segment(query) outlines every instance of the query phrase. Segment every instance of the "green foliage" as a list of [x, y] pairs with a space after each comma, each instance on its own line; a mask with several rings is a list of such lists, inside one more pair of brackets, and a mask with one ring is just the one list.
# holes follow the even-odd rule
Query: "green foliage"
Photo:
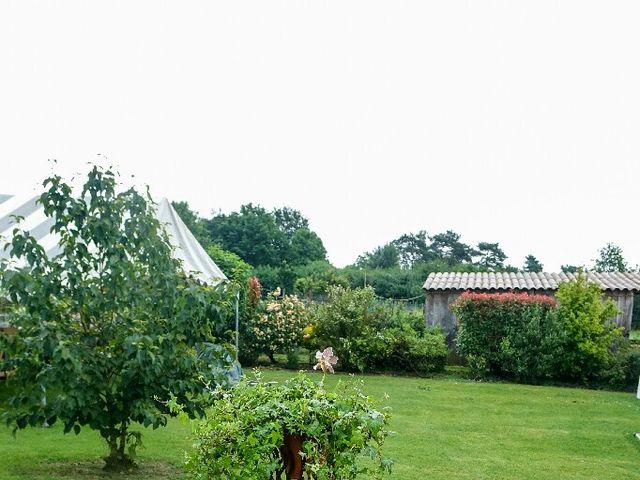
[[366, 253], [358, 257], [356, 261], [356, 266], [370, 269], [374, 269], [378, 268], [382, 269], [395, 268], [399, 267], [399, 252], [397, 248], [394, 244], [391, 243], [378, 247], [371, 252]]
[[625, 272], [629, 270], [628, 264], [624, 258], [623, 253], [621, 248], [611, 243], [607, 243], [604, 247], [599, 250], [599, 256], [595, 261], [593, 269], [597, 272]]
[[573, 265], [566, 264], [561, 266], [561, 271], [564, 273], [577, 273], [580, 269], [582, 267], [580, 267]]
[[603, 384], [608, 387], [621, 390], [635, 390], [638, 384], [638, 380], [640, 376], [640, 346], [634, 344], [622, 336], [614, 342], [611, 349], [612, 354], [601, 379]]
[[557, 315], [565, 336], [561, 361], [559, 367], [562, 376], [566, 378], [586, 380], [601, 375], [611, 357], [610, 347], [621, 335], [621, 329], [611, 322], [618, 313], [617, 305], [611, 300], [604, 301], [602, 291], [598, 285], [587, 280], [584, 274], [579, 273], [575, 281], [562, 283], [558, 289], [556, 296], [559, 303]]
[[421, 231], [415, 234], [411, 233], [402, 235], [388, 244], [379, 247], [358, 257], [355, 266], [370, 269], [389, 269], [401, 267], [403, 269], [412, 269], [421, 264], [442, 263], [449, 269], [463, 265], [473, 265], [483, 271], [505, 270], [504, 262], [507, 256], [497, 243], [479, 242], [476, 249], [462, 242], [459, 233], [448, 231], [428, 237], [425, 231]]
[[632, 330], [635, 330], [640, 329], [640, 294], [635, 294], [634, 297], [634, 301], [632, 315]]
[[294, 291], [294, 283], [296, 279], [296, 274], [297, 268], [285, 262], [283, 262], [280, 266], [276, 267], [266, 265], [255, 267], [255, 274], [259, 279], [265, 291], [273, 291], [279, 288], [286, 293]]
[[478, 257], [476, 263], [489, 270], [498, 270], [504, 268], [504, 262], [507, 257], [503, 250], [500, 248], [498, 243], [479, 242], [476, 250], [474, 256]]
[[[367, 286], [373, 288], [376, 295], [385, 298], [404, 298], [421, 297], [423, 296], [422, 285], [425, 279], [423, 271], [418, 265], [410, 269], [395, 268], [387, 269], [362, 269], [355, 267], [347, 267], [342, 269], [342, 273], [349, 279], [349, 285], [353, 288], [357, 288]], [[422, 298], [419, 300], [423, 302]]]
[[[254, 267], [265, 266], [280, 268], [286, 263], [290, 266], [301, 265], [326, 258], [326, 251], [320, 238], [308, 228], [308, 220], [298, 211], [286, 207], [270, 212], [256, 204], [242, 205], [239, 212], [215, 215], [209, 222], [210, 233], [213, 241], [223, 248], [236, 254]], [[289, 280], [291, 288], [294, 280]]]
[[277, 208], [272, 211], [272, 215], [278, 228], [288, 237], [292, 237], [298, 230], [305, 229], [309, 229], [309, 221], [298, 211], [289, 207], [283, 207], [281, 208]]
[[316, 306], [313, 316], [313, 326], [309, 343], [313, 349], [322, 349], [331, 344], [340, 360], [340, 367], [346, 370], [363, 372], [380, 371], [403, 371], [424, 374], [442, 370], [447, 354], [443, 334], [439, 331], [426, 329], [421, 310], [408, 311], [404, 308], [376, 300], [374, 292], [371, 288], [353, 289], [341, 287], [330, 287], [327, 301]]
[[362, 393], [359, 385], [354, 382], [341, 383], [334, 389], [328, 391], [323, 382], [315, 382], [302, 372], [283, 383], [264, 382], [258, 374], [254, 380], [243, 380], [229, 392], [220, 390], [216, 392], [217, 400], [196, 432], [197, 442], [188, 457], [187, 470], [195, 479], [262, 480], [276, 477], [284, 468], [281, 453], [287, 435], [299, 435], [302, 439], [305, 478], [322, 479], [354, 479], [363, 477], [380, 479], [390, 471], [391, 461], [383, 456], [382, 447], [387, 436], [389, 415], [385, 410], [377, 410], [373, 401]]
[[543, 272], [543, 264], [534, 256], [530, 254], [526, 256], [523, 271], [528, 272]]
[[612, 385], [622, 383], [629, 371], [634, 371], [635, 356], [626, 355], [627, 348], [622, 348], [621, 331], [612, 321], [618, 312], [615, 304], [610, 300], [604, 301], [599, 285], [588, 281], [581, 272], [575, 281], [561, 283], [556, 295], [558, 305], [555, 309], [548, 297], [519, 294], [484, 294], [464, 293], [455, 303], [452, 308], [459, 321], [457, 343], [460, 353], [467, 357], [476, 377], [488, 373], [528, 381], [544, 379], [579, 381], [589, 383], [607, 381]]
[[228, 214], [220, 214], [213, 217], [209, 222], [210, 233], [213, 241], [226, 250], [235, 253], [252, 266], [267, 265], [279, 265], [281, 260], [281, 253], [284, 247], [285, 236], [270, 213], [262, 207], [251, 204], [241, 206], [240, 211]]
[[326, 260], [321, 260], [312, 262], [306, 265], [298, 267], [296, 271], [297, 278], [294, 285], [295, 292], [308, 297], [323, 296], [327, 294], [329, 287], [334, 286], [349, 286], [349, 279], [338, 269], [333, 266]]
[[543, 304], [535, 303], [523, 309], [517, 322], [508, 323], [505, 327], [505, 334], [500, 344], [500, 352], [501, 368], [508, 376], [523, 381], [529, 381], [552, 378], [557, 375], [556, 367], [558, 358], [563, 354], [562, 349], [564, 335], [553, 311]]
[[517, 269], [505, 264], [506, 256], [498, 243], [480, 242], [475, 249], [461, 241], [460, 235], [452, 231], [441, 233], [428, 237], [424, 230], [414, 234], [405, 234], [390, 242], [358, 257], [355, 265], [344, 268], [341, 272], [348, 277], [352, 288], [372, 286], [378, 296], [385, 298], [407, 299], [422, 296], [422, 285], [429, 274], [433, 272], [454, 271], [467, 272], [490, 271], [517, 271]]
[[436, 258], [446, 261], [450, 266], [462, 263], [471, 263], [474, 251], [469, 245], [465, 244], [460, 241], [460, 235], [450, 230], [443, 233], [437, 234], [429, 238], [431, 241], [430, 250], [435, 254]]
[[310, 262], [318, 261], [322, 261], [326, 259], [326, 250], [321, 239], [318, 235], [307, 228], [300, 228], [294, 232], [292, 236], [288, 239], [287, 247], [283, 256], [284, 261], [292, 265], [304, 265]]
[[[250, 281], [254, 274], [254, 269], [237, 255], [223, 249], [216, 244], [211, 244], [206, 251], [212, 259], [228, 277], [231, 282], [226, 286], [230, 294], [236, 293], [238, 298], [239, 318], [239, 358], [241, 362], [251, 364], [257, 357], [257, 353], [252, 349], [253, 339], [249, 324], [255, 315], [255, 309], [249, 298], [249, 289]], [[229, 315], [224, 323], [217, 323], [215, 332], [218, 337], [230, 342], [235, 342], [235, 315]]]
[[62, 252], [52, 259], [28, 232], [15, 228], [11, 242], [12, 256], [22, 261], [24, 266], [11, 266], [2, 272], [0, 283], [16, 307], [8, 319], [18, 334], [0, 336], [0, 349], [8, 354], [0, 369], [13, 371], [10, 381], [16, 386], [16, 394], [10, 399], [6, 419], [16, 429], [62, 421], [65, 432], [78, 432], [85, 426], [98, 431], [110, 448], [107, 466], [118, 468], [129, 466], [140, 435], [128, 429], [133, 422], [156, 428], [166, 424], [168, 413], [160, 401], [174, 394], [191, 415], [201, 411], [199, 399], [204, 386], [198, 375], [213, 371], [211, 362], [225, 362], [223, 352], [216, 358], [198, 359], [196, 345], [213, 340], [213, 327], [227, 312], [228, 301], [218, 289], [198, 286], [184, 277], [178, 262], [172, 259], [166, 235], [154, 215], [152, 201], [132, 189], [118, 193], [114, 173], [93, 167], [78, 197], [74, 197], [70, 186], [56, 175], [44, 181], [45, 191], [38, 200], [53, 222], [52, 231], [59, 235]]
[[358, 359], [357, 363], [360, 371], [382, 371], [407, 372], [419, 375], [424, 375], [444, 370], [448, 351], [441, 331], [434, 329], [422, 329], [422, 332], [417, 331], [408, 324], [404, 324], [400, 327], [388, 328], [380, 331], [380, 335], [375, 337], [384, 339], [385, 346], [380, 349], [388, 354], [381, 358], [376, 355], [364, 355], [360, 352], [355, 352], [351, 354]]
[[236, 254], [225, 250], [217, 244], [211, 244], [206, 249], [207, 253], [229, 279], [234, 282], [242, 285], [246, 284], [249, 278], [253, 276], [253, 267], [244, 261]]
[[468, 358], [473, 376], [480, 377], [489, 374], [505, 376], [522, 380], [530, 380], [551, 377], [554, 373], [556, 357], [561, 346], [562, 337], [553, 313], [553, 300], [545, 296], [520, 294], [487, 294], [465, 293], [453, 304], [452, 309], [459, 321], [459, 327], [456, 339], [458, 352]]
[[418, 263], [434, 260], [434, 254], [430, 250], [427, 241], [427, 233], [423, 230], [415, 234], [411, 233], [402, 235], [392, 242], [398, 251], [400, 267], [405, 268], [411, 268]]
[[[415, 264], [410, 268], [385, 268], [369, 269], [352, 266], [342, 269], [338, 272], [348, 278], [350, 287], [355, 288], [369, 286], [373, 288], [378, 297], [393, 299], [404, 299], [413, 298], [417, 303], [424, 304], [423, 283], [431, 272], [472, 272], [485, 271], [485, 268], [475, 264], [463, 263], [451, 266], [444, 260], [440, 259]], [[510, 271], [510, 266], [501, 270]]]

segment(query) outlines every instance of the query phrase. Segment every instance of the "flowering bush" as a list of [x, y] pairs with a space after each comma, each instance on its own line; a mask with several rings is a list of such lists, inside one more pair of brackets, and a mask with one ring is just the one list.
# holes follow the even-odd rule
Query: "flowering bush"
[[304, 329], [307, 325], [307, 313], [304, 304], [295, 296], [285, 296], [280, 299], [272, 293], [263, 308], [254, 318], [252, 326], [252, 332], [255, 340], [253, 346], [256, 350], [266, 354], [273, 360], [273, 353], [287, 353], [298, 347], [302, 341]]

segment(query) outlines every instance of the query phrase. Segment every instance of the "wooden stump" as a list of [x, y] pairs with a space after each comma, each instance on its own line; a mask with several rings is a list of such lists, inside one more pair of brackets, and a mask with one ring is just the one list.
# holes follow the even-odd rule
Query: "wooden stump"
[[284, 445], [280, 448], [280, 452], [283, 462], [285, 475], [286, 480], [301, 480], [304, 468], [304, 462], [300, 454], [304, 437], [300, 435], [285, 433], [284, 438]]

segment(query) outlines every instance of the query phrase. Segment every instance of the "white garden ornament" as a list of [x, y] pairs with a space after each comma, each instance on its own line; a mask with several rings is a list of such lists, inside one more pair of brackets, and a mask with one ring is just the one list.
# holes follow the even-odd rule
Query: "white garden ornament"
[[333, 366], [337, 364], [338, 358], [334, 355], [332, 347], [326, 347], [323, 352], [317, 351], [315, 355], [317, 362], [317, 364], [313, 367], [315, 371], [320, 367], [324, 373], [329, 372], [333, 374], [334, 372]]

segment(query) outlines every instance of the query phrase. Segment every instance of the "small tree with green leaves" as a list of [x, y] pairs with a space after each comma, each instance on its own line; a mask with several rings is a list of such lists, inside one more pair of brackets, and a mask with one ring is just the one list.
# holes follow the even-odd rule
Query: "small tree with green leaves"
[[53, 222], [51, 230], [59, 236], [61, 253], [51, 258], [28, 232], [15, 228], [10, 245], [11, 254], [17, 261], [0, 271], [0, 286], [7, 292], [14, 307], [9, 323], [18, 330], [15, 335], [0, 335], [0, 349], [8, 354], [0, 369], [14, 371], [9, 381], [14, 384], [15, 395], [9, 400], [6, 421], [17, 429], [62, 421], [65, 433], [87, 427], [98, 431], [107, 443], [109, 451], [105, 468], [119, 470], [130, 468], [142, 434], [129, 428], [135, 423], [155, 428], [166, 425], [168, 412], [163, 402], [174, 396], [191, 415], [201, 411], [200, 400], [204, 387], [200, 372], [211, 371], [212, 363], [225, 357], [225, 351], [218, 349], [219, 355], [198, 355], [196, 349], [200, 343], [212, 341], [212, 324], [226, 312], [223, 295], [217, 289], [199, 286], [182, 275], [179, 263], [173, 259], [166, 235], [155, 217], [151, 199], [131, 189], [118, 193], [115, 174], [95, 167], [90, 172], [80, 194], [75, 197], [71, 187], [57, 175], [47, 179], [39, 202]]
[[564, 333], [564, 342], [559, 360], [560, 376], [569, 379], [587, 380], [600, 374], [612, 357], [611, 348], [612, 344], [621, 337], [621, 329], [612, 321], [619, 312], [616, 305], [612, 300], [603, 298], [602, 290], [597, 284], [588, 281], [582, 271], [578, 271], [577, 279], [560, 284], [556, 296], [558, 303], [557, 315]]
[[600, 249], [598, 258], [595, 260], [593, 269], [597, 272], [625, 272], [629, 270], [628, 264], [624, 257], [622, 248], [612, 243], [607, 243], [604, 247]]
[[523, 270], [526, 272], [531, 272], [535, 273], [543, 271], [543, 265], [535, 256], [530, 254], [525, 257], [525, 261]]

